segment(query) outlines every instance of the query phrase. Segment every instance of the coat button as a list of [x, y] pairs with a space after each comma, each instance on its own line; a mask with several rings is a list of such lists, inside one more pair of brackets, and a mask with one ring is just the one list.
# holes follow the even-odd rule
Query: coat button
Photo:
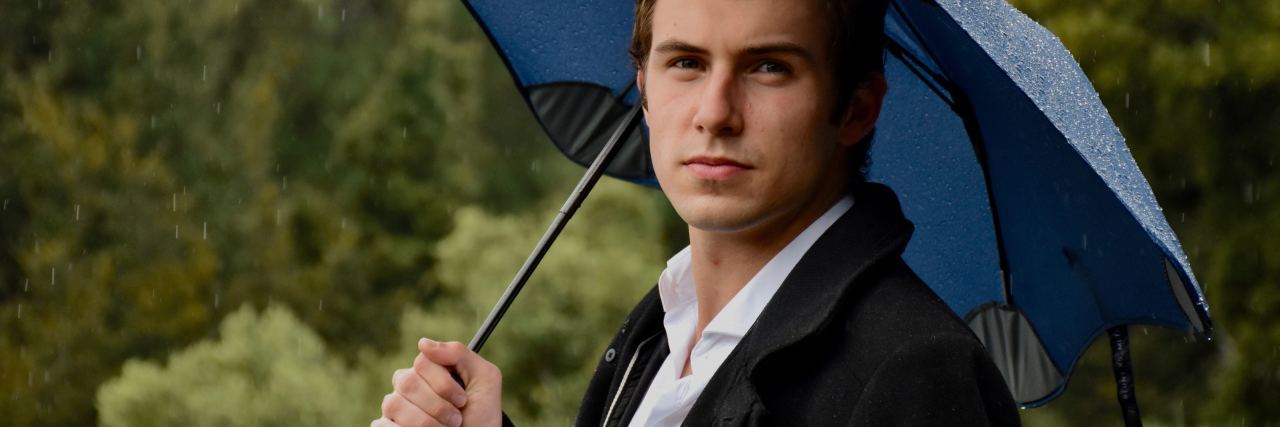
[[616, 357], [616, 353], [615, 349], [611, 348], [609, 348], [606, 352], [604, 358], [606, 362], [613, 362]]

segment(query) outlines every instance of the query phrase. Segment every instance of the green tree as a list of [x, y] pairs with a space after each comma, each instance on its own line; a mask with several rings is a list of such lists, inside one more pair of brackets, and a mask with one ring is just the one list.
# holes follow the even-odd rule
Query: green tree
[[364, 424], [371, 409], [352, 404], [363, 397], [363, 381], [340, 358], [329, 354], [322, 339], [283, 307], [273, 306], [260, 313], [246, 305], [223, 319], [217, 339], [199, 343], [170, 355], [166, 364], [144, 361], [131, 361], [125, 364], [121, 376], [105, 383], [97, 392], [97, 405], [100, 410], [100, 423], [105, 426], [346, 426]]

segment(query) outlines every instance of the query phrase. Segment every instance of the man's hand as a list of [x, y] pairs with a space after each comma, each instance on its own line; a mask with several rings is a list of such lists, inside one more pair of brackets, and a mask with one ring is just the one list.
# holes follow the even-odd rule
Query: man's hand
[[[501, 372], [497, 367], [458, 342], [441, 343], [424, 338], [417, 343], [420, 353], [415, 359], [412, 368], [396, 370], [392, 378], [394, 391], [384, 397], [382, 404], [382, 417], [370, 423], [374, 427], [389, 426], [412, 427], [426, 426], [435, 427], [479, 427], [498, 426], [502, 425], [501, 402]], [[465, 389], [450, 374], [455, 371], [466, 385]]]

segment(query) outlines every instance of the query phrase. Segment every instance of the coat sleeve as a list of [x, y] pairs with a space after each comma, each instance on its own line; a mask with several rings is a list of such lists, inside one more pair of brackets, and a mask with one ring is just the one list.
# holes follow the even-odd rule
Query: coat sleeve
[[972, 336], [950, 333], [937, 335], [904, 343], [885, 359], [868, 379], [856, 406], [850, 425], [867, 426], [1020, 426], [1017, 410], [1003, 378], [981, 345]]

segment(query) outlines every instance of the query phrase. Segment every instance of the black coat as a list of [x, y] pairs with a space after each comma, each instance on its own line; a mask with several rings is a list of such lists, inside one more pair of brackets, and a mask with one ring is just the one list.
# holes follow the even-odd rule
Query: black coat
[[[862, 426], [928, 426], [1019, 425], [1017, 409], [1003, 379], [980, 342], [939, 297], [918, 278], [900, 258], [914, 228], [903, 216], [894, 192], [879, 184], [863, 184], [856, 190], [854, 206], [825, 232], [795, 267], [749, 331], [711, 379], [686, 418], [684, 426], [784, 425], [789, 426], [857, 425]], [[664, 314], [655, 288], [635, 307], [604, 354], [587, 389], [576, 426], [627, 425], [669, 350], [662, 322]]]

